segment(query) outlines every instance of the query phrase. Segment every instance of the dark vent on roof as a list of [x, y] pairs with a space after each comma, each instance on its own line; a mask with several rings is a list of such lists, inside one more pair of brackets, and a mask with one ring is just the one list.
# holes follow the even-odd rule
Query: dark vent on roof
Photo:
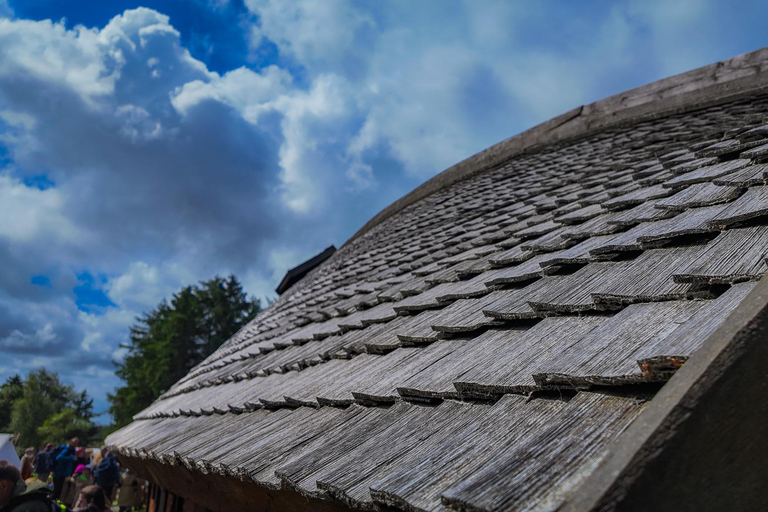
[[315, 268], [331, 257], [336, 250], [335, 246], [332, 245], [320, 253], [308, 260], [293, 268], [288, 271], [283, 279], [276, 289], [276, 292], [281, 295], [301, 279], [308, 273]]

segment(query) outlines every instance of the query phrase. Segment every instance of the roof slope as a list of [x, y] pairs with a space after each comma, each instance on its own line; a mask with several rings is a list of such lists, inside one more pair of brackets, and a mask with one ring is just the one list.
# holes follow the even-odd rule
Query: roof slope
[[308, 496], [334, 499], [358, 508], [392, 507], [408, 510], [539, 510], [559, 507], [604, 458], [612, 440], [638, 416], [648, 399], [736, 308], [767, 269], [768, 235], [768, 167], [761, 163], [768, 155], [768, 96], [757, 94], [723, 104], [597, 132], [587, 137], [513, 157], [498, 166], [448, 186], [396, 212], [341, 248], [123, 429], [107, 441], [126, 455], [183, 465], [192, 470], [230, 475], [264, 486], [292, 488]]

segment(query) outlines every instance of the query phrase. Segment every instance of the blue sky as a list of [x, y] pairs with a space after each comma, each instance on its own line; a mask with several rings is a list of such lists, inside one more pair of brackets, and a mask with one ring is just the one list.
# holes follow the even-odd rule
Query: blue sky
[[378, 211], [425, 180], [469, 155], [574, 107], [668, 76], [768, 45], [764, 24], [768, 9], [762, 2], [668, 1], [569, 2], [483, 1], [210, 0], [108, 1], [0, 0], [0, 379], [44, 365], [95, 396], [98, 410], [106, 409], [106, 394], [118, 384], [112, 366], [135, 318], [184, 285], [230, 272], [240, 277], [250, 295], [270, 296], [287, 269], [331, 245], [340, 245]]

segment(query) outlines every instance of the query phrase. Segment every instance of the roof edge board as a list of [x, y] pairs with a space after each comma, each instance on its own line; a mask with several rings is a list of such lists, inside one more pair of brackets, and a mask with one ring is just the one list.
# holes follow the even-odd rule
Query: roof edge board
[[647, 84], [587, 105], [580, 106], [492, 146], [454, 165], [428, 180], [378, 213], [353, 235], [344, 245], [348, 244], [397, 212], [431, 194], [478, 173], [489, 169], [515, 156], [553, 144], [574, 140], [603, 130], [641, 121], [689, 111], [724, 103], [761, 90], [768, 90], [768, 47]]
[[764, 276], [745, 299], [662, 388], [630, 426], [611, 443], [607, 457], [558, 510], [558, 512], [669, 510], [754, 510], [755, 501], [768, 505], [760, 484], [768, 477], [768, 466], [763, 463], [768, 453], [768, 426], [764, 420], [768, 415], [768, 380], [765, 376], [768, 354], [768, 277]]

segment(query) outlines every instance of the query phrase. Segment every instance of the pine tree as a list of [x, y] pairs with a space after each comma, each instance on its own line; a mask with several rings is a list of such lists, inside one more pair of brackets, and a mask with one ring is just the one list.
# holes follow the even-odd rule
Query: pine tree
[[136, 324], [131, 327], [129, 344], [123, 346], [128, 352], [122, 362], [117, 363], [116, 375], [126, 383], [108, 396], [111, 404], [110, 411], [117, 426], [128, 424], [134, 415], [151, 404], [158, 396], [167, 390], [255, 316], [260, 311], [260, 301], [249, 300], [235, 277], [231, 275], [225, 279], [218, 276], [194, 286], [187, 286], [175, 293], [169, 303], [164, 300], [154, 309], [138, 318]]

